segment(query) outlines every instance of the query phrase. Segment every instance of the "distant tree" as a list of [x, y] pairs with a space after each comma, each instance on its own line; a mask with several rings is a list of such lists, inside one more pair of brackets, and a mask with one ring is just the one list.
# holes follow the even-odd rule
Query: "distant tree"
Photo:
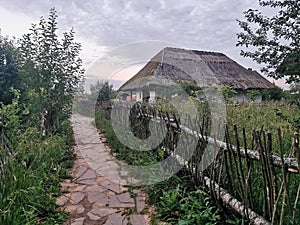
[[300, 82], [297, 83], [295, 83], [291, 85], [290, 94], [291, 92], [289, 100], [291, 101], [289, 102], [298, 106], [300, 109]]
[[90, 91], [91, 93], [87, 96], [92, 100], [96, 100], [99, 94], [99, 93], [103, 87], [104, 86], [104, 82], [102, 81], [97, 80], [95, 84], [91, 84], [90, 87]]
[[268, 7], [273, 9], [277, 13], [273, 16], [266, 16], [258, 10], [250, 9], [244, 12], [245, 20], [246, 21], [238, 20], [239, 25], [243, 31], [238, 34], [238, 39], [237, 46], [251, 47], [250, 49], [240, 51], [242, 56], [251, 58], [260, 64], [264, 64], [262, 71], [267, 73], [267, 75], [276, 79], [286, 78], [288, 83], [299, 82], [300, 80], [300, 5], [299, 0], [259, 0], [259, 5], [263, 7]]
[[275, 88], [270, 89], [266, 89], [262, 91], [262, 96], [263, 100], [275, 100], [277, 101], [282, 99], [284, 95], [283, 91], [284, 90], [277, 86], [275, 86]]
[[68, 118], [71, 112], [72, 101], [77, 90], [83, 80], [83, 76], [82, 61], [79, 56], [81, 48], [81, 44], [74, 42], [74, 30], [63, 33], [63, 38], [60, 40], [57, 33], [57, 15], [55, 9], [50, 9], [48, 21], [41, 17], [38, 24], [32, 25], [29, 33], [24, 35], [20, 42], [20, 51], [22, 59], [21, 61], [22, 77], [27, 89], [27, 94], [29, 101], [33, 99], [31, 109], [37, 112], [47, 112], [46, 119], [46, 128], [52, 133], [62, 121]]
[[104, 83], [98, 93], [97, 102], [99, 103], [106, 102], [115, 97], [116, 96], [116, 92], [113, 90], [113, 86], [108, 83], [109, 82], [104, 82]]
[[14, 93], [9, 90], [11, 89], [21, 89], [21, 82], [20, 77], [18, 71], [17, 50], [13, 42], [4, 37], [3, 37], [0, 32], [0, 102], [1, 102], [7, 105], [8, 104], [12, 103], [12, 100], [14, 96]]
[[290, 90], [292, 93], [299, 94], [300, 94], [300, 82], [296, 82], [298, 83], [294, 83], [290, 86]]

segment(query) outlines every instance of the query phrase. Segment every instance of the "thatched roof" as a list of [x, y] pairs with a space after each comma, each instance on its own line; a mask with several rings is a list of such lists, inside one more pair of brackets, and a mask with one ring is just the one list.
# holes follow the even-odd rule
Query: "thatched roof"
[[202, 88], [212, 86], [230, 86], [235, 89], [241, 90], [254, 89], [267, 89], [274, 88], [274, 85], [257, 72], [243, 67], [222, 53], [182, 49], [166, 47], [156, 55], [134, 76], [121, 86], [119, 90], [128, 90], [137, 89], [151, 85], [170, 85], [175, 82], [191, 82]]

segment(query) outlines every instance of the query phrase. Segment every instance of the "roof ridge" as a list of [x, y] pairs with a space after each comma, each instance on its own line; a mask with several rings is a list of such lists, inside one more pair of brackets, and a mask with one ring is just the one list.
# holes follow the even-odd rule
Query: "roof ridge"
[[199, 55], [200, 54], [204, 54], [209, 55], [209, 54], [213, 55], [226, 56], [224, 53], [212, 51], [207, 51], [192, 49], [179, 48], [175, 47], [170, 47], [168, 46], [163, 49], [164, 50], [166, 50], [186, 52], [192, 52]]

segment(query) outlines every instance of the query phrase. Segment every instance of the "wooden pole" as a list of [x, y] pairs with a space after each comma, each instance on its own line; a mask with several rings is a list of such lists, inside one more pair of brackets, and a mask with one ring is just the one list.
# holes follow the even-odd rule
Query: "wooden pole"
[[[250, 209], [249, 208], [245, 209], [245, 208], [244, 204], [239, 201], [230, 194], [227, 190], [222, 188], [216, 183], [215, 182], [214, 186], [217, 190], [215, 191], [220, 193], [220, 197], [224, 204], [228, 206], [235, 211], [240, 214], [244, 214], [243, 213], [247, 209], [250, 221], [250, 222], [256, 225], [270, 225], [270, 222], [256, 213]], [[205, 185], [206, 187], [210, 187], [210, 183], [215, 181], [211, 181], [210, 178], [206, 177], [204, 177]]]

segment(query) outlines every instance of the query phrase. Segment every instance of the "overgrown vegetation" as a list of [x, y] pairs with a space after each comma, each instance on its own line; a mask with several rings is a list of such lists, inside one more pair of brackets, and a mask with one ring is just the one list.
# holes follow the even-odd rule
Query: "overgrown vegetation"
[[[171, 224], [239, 224], [243, 221], [246, 222], [245, 218], [226, 212], [226, 209], [220, 207], [215, 204], [211, 196], [197, 187], [187, 171], [183, 168], [177, 174], [165, 181], [148, 187], [149, 203], [156, 205], [157, 219], [153, 218], [153, 224], [155, 224], [156, 219], [165, 221]], [[254, 130], [261, 130], [263, 125], [265, 132], [272, 132], [274, 138], [272, 143], [275, 154], [279, 154], [277, 130], [280, 126], [283, 136], [283, 149], [287, 158], [291, 149], [292, 139], [294, 132], [299, 130], [299, 118], [300, 112], [297, 106], [288, 104], [283, 101], [270, 101], [258, 104], [251, 102], [243, 104], [227, 104], [227, 122], [230, 129], [231, 138], [234, 140], [233, 125], [237, 124], [240, 131], [245, 128], [246, 137], [249, 149], [253, 143], [252, 136]], [[112, 149], [116, 154], [118, 159], [123, 160], [132, 165], [148, 165], [153, 164], [160, 160], [163, 160], [165, 156], [163, 151], [159, 149], [144, 152], [134, 151], [124, 146], [116, 137], [113, 131], [109, 120], [109, 116], [98, 107], [96, 115], [96, 124], [99, 129], [106, 134], [108, 142]], [[251, 178], [253, 186], [253, 202], [260, 202], [264, 195], [260, 190], [264, 182], [261, 175], [261, 168], [259, 164], [254, 163], [252, 166]], [[142, 135], [147, 135], [147, 124], [138, 124], [134, 123], [131, 131], [139, 138], [147, 138]], [[168, 102], [161, 99], [157, 101], [158, 107], [162, 112], [169, 111], [176, 111]], [[200, 116], [210, 117], [208, 105], [202, 101], [197, 107]], [[289, 182], [294, 184], [289, 193], [295, 197], [297, 189], [297, 175], [292, 174], [290, 178]], [[238, 196], [244, 196], [243, 190], [237, 189], [233, 191]], [[234, 182], [239, 182], [239, 178], [236, 174], [232, 173]], [[258, 212], [264, 211], [263, 206], [258, 206], [254, 209]], [[276, 168], [276, 172], [280, 174], [281, 168]], [[241, 138], [240, 143], [245, 143]], [[246, 169], [246, 165], [241, 165]], [[222, 175], [223, 179], [227, 176]], [[288, 218], [283, 221], [287, 222]], [[174, 115], [170, 112], [170, 116]], [[286, 213], [290, 210], [286, 209]]]
[[48, 20], [42, 18], [37, 25], [33, 25], [29, 33], [17, 42], [8, 40], [8, 38], [0, 37], [0, 139], [0, 224], [12, 224], [16, 225], [31, 224], [63, 224], [66, 214], [58, 209], [55, 198], [60, 195], [60, 181], [69, 177], [69, 169], [73, 164], [74, 155], [72, 150], [73, 138], [69, 119], [71, 111], [72, 101], [82, 80], [81, 58], [79, 58], [80, 44], [74, 42], [74, 31], [65, 33], [61, 42], [57, 34], [56, 11], [51, 8]]
[[1, 133], [0, 162], [0, 220], [1, 224], [54, 224], [62, 223], [66, 215], [62, 212], [58, 211], [55, 199], [60, 193], [59, 186], [59, 182], [69, 176], [68, 168], [72, 165], [73, 155], [71, 147], [73, 143], [70, 123], [67, 120], [64, 125], [64, 129], [57, 135], [42, 137], [41, 132], [34, 127], [20, 128], [21, 118], [19, 115], [21, 108], [18, 101], [18, 93], [12, 101], [12, 104], [2, 106], [0, 110], [1, 120], [1, 125], [0, 129]]
[[[168, 180], [156, 185], [152, 186], [148, 188], [149, 197], [148, 202], [156, 205], [157, 215], [159, 219], [167, 222], [170, 224], [190, 225], [195, 224], [221, 224], [222, 214], [218, 207], [212, 203], [211, 199], [207, 193], [195, 187], [191, 186], [188, 177], [180, 177], [175, 175]], [[231, 220], [227, 219], [224, 224]]]
[[[191, 181], [191, 176], [190, 178], [187, 171], [186, 173], [184, 168], [167, 180], [160, 183], [152, 185], [147, 187], [147, 192], [149, 197], [148, 202], [150, 204], [155, 204], [157, 213], [152, 219], [152, 223], [155, 224], [159, 221], [164, 221], [170, 224], [184, 224], [188, 225], [199, 224], [238, 224], [238, 218], [233, 215], [227, 215], [219, 209], [218, 205], [215, 205], [207, 193], [198, 189]], [[99, 107], [97, 109], [95, 121], [96, 121], [96, 126], [100, 129], [101, 133], [104, 133], [113, 152], [119, 160], [123, 160], [130, 165], [145, 166], [154, 164], [164, 159], [164, 153], [159, 149], [155, 149], [147, 151], [135, 151], [123, 145], [116, 136], [111, 125], [111, 121], [106, 117], [106, 113]], [[142, 135], [141, 131], [137, 131], [136, 135]], [[143, 125], [140, 124], [139, 128], [145, 128], [145, 124]]]
[[[280, 145], [286, 158], [290, 156], [294, 132], [299, 130], [299, 121], [300, 110], [295, 102], [295, 96], [291, 91], [289, 96], [279, 88], [262, 92], [265, 101], [261, 103], [254, 103], [255, 98], [261, 93], [255, 90], [246, 92], [250, 102], [238, 103], [231, 98], [237, 93], [231, 87], [226, 87], [221, 90], [226, 100], [228, 134], [227, 138], [231, 139], [233, 145], [247, 145], [247, 149], [252, 149], [258, 151], [269, 143], [268, 148], [273, 149], [272, 154], [281, 155]], [[249, 224], [247, 216], [234, 215], [223, 206], [217, 206], [214, 197], [217, 193], [208, 187], [200, 189], [190, 169], [184, 168], [176, 174], [163, 182], [148, 187], [149, 203], [155, 205], [157, 214], [153, 218], [153, 224], [156, 224], [156, 220], [162, 220], [170, 224], [238, 224], [242, 223]], [[253, 161], [249, 164], [245, 159], [240, 162], [231, 153], [225, 157], [221, 154], [216, 163], [203, 173], [209, 176], [213, 176], [221, 186], [228, 190], [238, 200], [243, 202], [245, 198], [245, 188], [250, 188], [243, 183], [241, 176], [248, 176], [251, 188], [249, 195], [251, 208], [257, 213], [269, 219], [273, 217], [268, 214], [272, 209], [267, 208], [267, 194], [264, 190], [266, 183], [261, 163]], [[108, 142], [119, 160], [125, 160], [127, 164], [143, 166], [154, 164], [164, 159], [168, 156], [165, 150], [174, 148], [171, 139], [176, 138], [172, 135], [167, 135], [162, 144], [163, 147], [146, 151], [135, 151], [124, 146], [115, 135], [111, 127], [110, 114], [105, 108], [97, 107], [96, 118], [96, 124], [99, 129], [106, 134]], [[188, 92], [197, 109], [200, 118], [204, 118], [205, 128], [204, 134], [209, 135], [211, 119], [211, 115], [208, 102], [204, 98], [198, 99], [203, 95], [202, 90], [190, 84], [183, 84], [183, 88]], [[290, 223], [290, 220], [299, 220], [298, 216], [289, 216], [297, 212], [284, 202], [289, 197], [280, 197], [278, 204], [278, 211], [283, 215], [275, 215], [274, 219], [283, 223]], [[155, 106], [166, 118], [179, 115], [176, 110], [169, 101], [181, 97], [173, 93], [165, 99], [157, 99]], [[131, 124], [131, 131], [138, 138], [145, 139], [150, 135], [148, 127], [150, 122], [142, 117]], [[288, 174], [289, 196], [297, 196], [298, 174]], [[278, 191], [282, 182], [281, 168], [275, 168], [274, 172], [276, 181], [273, 186]], [[138, 111], [144, 108], [152, 108], [150, 103], [136, 103], [135, 106], [139, 106]], [[274, 138], [261, 140], [263, 144], [258, 143], [256, 137], [263, 138], [268, 132]], [[232, 170], [225, 172], [223, 164], [225, 160]], [[278, 128], [281, 128], [281, 135], [278, 139]], [[234, 128], [240, 134], [237, 139]], [[196, 160], [201, 155], [197, 155], [191, 161]], [[210, 189], [209, 194], [204, 191]], [[241, 135], [245, 132], [245, 138]], [[285, 192], [280, 196], [286, 196]], [[148, 115], [151, 111], [146, 110]], [[289, 198], [290, 202], [295, 200]], [[102, 106], [107, 104], [98, 104]]]
[[[249, 104], [235, 105], [227, 106], [227, 120], [229, 127], [233, 127], [233, 125], [238, 125], [239, 129], [245, 128], [245, 130], [247, 135], [248, 143], [251, 143], [251, 138], [254, 130], [259, 130], [263, 127], [266, 132], [271, 132], [273, 136], [277, 137], [277, 129], [281, 128], [282, 133], [283, 137], [285, 153], [288, 154], [290, 150], [291, 146], [291, 141], [293, 137], [295, 131], [299, 131], [300, 125], [300, 109], [294, 105], [290, 105], [284, 102], [264, 102], [260, 104], [247, 103]], [[273, 145], [274, 149], [279, 149], [274, 146], [278, 146], [278, 142], [274, 140]]]

